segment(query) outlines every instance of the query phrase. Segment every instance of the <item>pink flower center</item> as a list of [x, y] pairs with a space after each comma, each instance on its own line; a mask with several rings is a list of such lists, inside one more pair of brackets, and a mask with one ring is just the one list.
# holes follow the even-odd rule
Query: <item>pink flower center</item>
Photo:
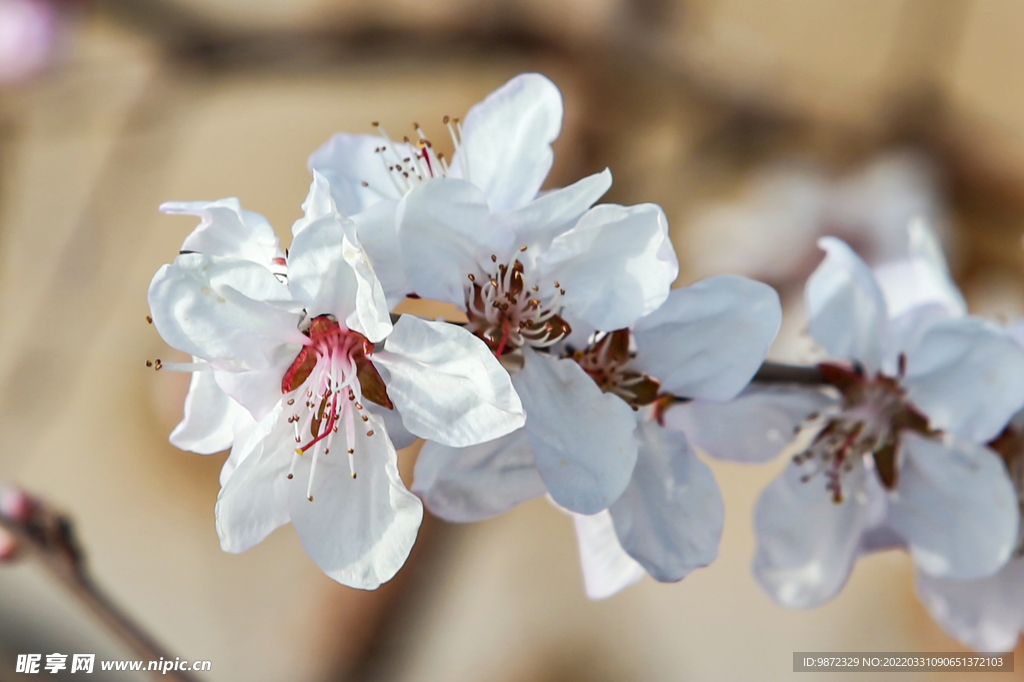
[[[320, 316], [313, 319], [308, 332], [309, 343], [303, 347], [282, 379], [282, 393], [296, 394], [285, 401], [290, 414], [288, 421], [294, 428], [295, 452], [288, 478], [292, 479], [297, 458], [312, 450], [312, 461], [307, 490], [308, 500], [313, 501], [312, 488], [318, 458], [329, 454], [333, 439], [343, 425], [352, 478], [356, 477], [354, 461], [355, 430], [369, 420], [362, 404], [362, 390], [360, 375], [366, 375], [366, 366], [372, 367], [368, 360], [373, 351], [373, 344], [360, 334], [345, 328], [330, 316]], [[368, 430], [366, 436], [374, 436], [373, 430]]]

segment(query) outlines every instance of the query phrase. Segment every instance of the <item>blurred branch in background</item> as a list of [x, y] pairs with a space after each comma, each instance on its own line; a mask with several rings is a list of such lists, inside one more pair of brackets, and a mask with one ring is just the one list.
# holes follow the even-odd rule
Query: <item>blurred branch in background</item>
[[[52, 574], [78, 602], [93, 614], [126, 646], [140, 659], [147, 661], [174, 660], [172, 656], [106, 595], [91, 578], [71, 520], [64, 514], [56, 511], [44, 502], [16, 488], [6, 488], [0, 492], [0, 526], [7, 536], [1, 538], [3, 560], [11, 561], [22, 556], [34, 558]], [[192, 682], [196, 679], [183, 671], [169, 670], [157, 673], [165, 679]]]

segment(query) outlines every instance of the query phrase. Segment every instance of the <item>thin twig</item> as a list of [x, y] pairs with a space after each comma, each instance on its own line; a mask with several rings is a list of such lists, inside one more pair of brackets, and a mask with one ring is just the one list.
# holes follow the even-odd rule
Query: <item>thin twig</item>
[[[829, 383], [817, 365], [807, 366], [794, 365], [765, 361], [757, 372], [751, 381], [758, 383], [783, 384], [792, 384], [810, 386], [827, 386]], [[391, 312], [390, 316], [392, 323], [396, 324], [403, 314]], [[466, 323], [447, 321], [452, 324], [464, 327]], [[538, 349], [544, 352], [550, 352], [550, 349]], [[686, 401], [688, 398], [676, 398], [680, 401]]]
[[776, 383], [820, 386], [829, 385], [824, 376], [817, 366], [801, 366], [770, 362], [764, 362], [751, 381], [759, 383]]
[[[104, 623], [116, 637], [140, 659], [147, 661], [172, 661], [176, 658], [171, 655], [123, 611], [96, 584], [89, 575], [70, 520], [64, 515], [54, 511], [41, 502], [17, 490], [6, 490], [2, 492], [7, 499], [0, 510], [0, 525], [14, 540], [17, 554], [27, 553], [33, 555], [81, 603]], [[183, 671], [169, 670], [165, 673], [161, 670], [152, 673], [161, 679], [182, 682], [197, 682], [196, 678]], [[9, 501], [13, 496], [17, 501], [12, 505]], [[18, 511], [11, 513], [11, 507], [16, 507]]]

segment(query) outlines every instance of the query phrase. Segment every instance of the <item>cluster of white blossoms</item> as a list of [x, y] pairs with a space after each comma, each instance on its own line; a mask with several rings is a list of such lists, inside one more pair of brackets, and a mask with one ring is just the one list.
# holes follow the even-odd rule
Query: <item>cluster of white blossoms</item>
[[[517, 76], [470, 110], [464, 121], [444, 119], [456, 149], [450, 161], [437, 152], [417, 124], [417, 140], [394, 141], [378, 125], [376, 135], [338, 134], [311, 157], [312, 185], [286, 252], [265, 219], [229, 199], [206, 203], [168, 203], [162, 210], [201, 218], [174, 263], [161, 267], [148, 291], [153, 321], [167, 344], [194, 357], [192, 362], [161, 367], [193, 372], [183, 420], [170, 436], [175, 446], [205, 454], [232, 448], [222, 471], [215, 523], [224, 550], [241, 553], [290, 520], [308, 553], [331, 578], [353, 587], [373, 589], [400, 570], [414, 542], [424, 506], [441, 518], [462, 523], [490, 517], [542, 495], [569, 514], [576, 525], [586, 590], [592, 598], [608, 597], [645, 575], [675, 582], [716, 559], [724, 522], [724, 502], [711, 470], [695, 453], [751, 462], [777, 456], [795, 433], [798, 453], [757, 504], [755, 576], [778, 603], [795, 608], [820, 604], [839, 592], [859, 554], [903, 546], [915, 561], [922, 598], [951, 634], [980, 649], [1009, 649], [1024, 626], [1024, 562], [1019, 523], [1024, 490], [1024, 415], [1024, 350], [1011, 331], [969, 316], [934, 240], [924, 226], [912, 226], [910, 256], [874, 272], [840, 240], [821, 240], [827, 255], [806, 286], [811, 333], [830, 358], [819, 365], [820, 385], [752, 383], [781, 325], [782, 308], [771, 286], [729, 274], [672, 290], [679, 269], [664, 213], [655, 205], [595, 205], [612, 184], [608, 170], [543, 193], [564, 111], [559, 91], [542, 75]], [[409, 295], [456, 305], [467, 317], [463, 325], [389, 313]], [[396, 450], [424, 438], [409, 492], [398, 475]]]

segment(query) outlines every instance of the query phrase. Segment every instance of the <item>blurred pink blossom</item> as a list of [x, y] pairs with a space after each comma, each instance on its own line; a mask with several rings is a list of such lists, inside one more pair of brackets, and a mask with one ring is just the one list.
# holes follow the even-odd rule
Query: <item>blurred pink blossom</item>
[[57, 9], [50, 3], [43, 0], [0, 0], [0, 86], [22, 81], [44, 69], [54, 56], [59, 30], [59, 18]]

